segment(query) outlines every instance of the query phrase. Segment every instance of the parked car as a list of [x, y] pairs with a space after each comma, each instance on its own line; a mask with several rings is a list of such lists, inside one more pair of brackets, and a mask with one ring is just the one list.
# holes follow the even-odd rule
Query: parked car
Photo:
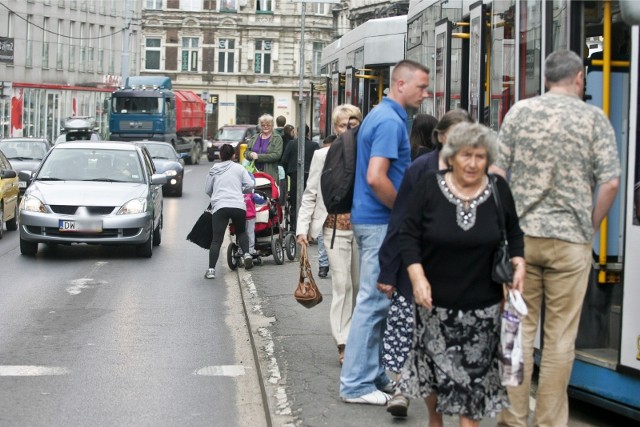
[[178, 154], [171, 144], [161, 142], [157, 142], [145, 141], [141, 143], [148, 149], [151, 156], [157, 173], [167, 175], [167, 183], [163, 185], [163, 196], [172, 195], [182, 197], [183, 187], [185, 157], [189, 157], [187, 153]]
[[[18, 172], [23, 171], [34, 172], [39, 166], [52, 145], [48, 139], [44, 138], [15, 137], [15, 138], [0, 139], [0, 149], [10, 161], [12, 168]], [[19, 180], [20, 194], [20, 198], [24, 194], [27, 184], [24, 180]]]
[[160, 245], [163, 222], [163, 205], [162, 186], [168, 180], [166, 175], [156, 173], [150, 154], [143, 144], [128, 142], [103, 142], [77, 141], [55, 145], [44, 159], [40, 168], [32, 175], [28, 172], [19, 172], [30, 183], [21, 202], [19, 211], [20, 249], [23, 255], [36, 255], [39, 243], [64, 244], [134, 245], [138, 256], [151, 257], [153, 246]]
[[8, 231], [15, 231], [17, 228], [18, 208], [19, 183], [16, 171], [12, 169], [12, 165], [4, 154], [0, 151], [0, 239], [3, 237], [5, 225]]
[[221, 146], [225, 144], [229, 144], [235, 149], [238, 144], [247, 142], [257, 133], [257, 127], [255, 124], [251, 125], [247, 124], [240, 124], [236, 125], [226, 125], [219, 129], [213, 140], [207, 143], [207, 157], [210, 162], [212, 162], [217, 158], [219, 158], [219, 151]]

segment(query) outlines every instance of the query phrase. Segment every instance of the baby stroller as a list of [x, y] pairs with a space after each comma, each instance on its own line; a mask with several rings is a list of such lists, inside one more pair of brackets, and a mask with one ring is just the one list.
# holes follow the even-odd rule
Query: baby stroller
[[[260, 172], [254, 172], [255, 184], [255, 192], [261, 194], [265, 199], [265, 204], [256, 204], [255, 243], [255, 248], [257, 255], [254, 255], [254, 264], [261, 265], [262, 261], [261, 257], [273, 255], [275, 261], [278, 266], [284, 264], [283, 231], [282, 224], [283, 214], [283, 210], [279, 200], [279, 193], [278, 186], [275, 180], [268, 174]], [[238, 246], [236, 242], [229, 243], [227, 251], [227, 257], [228, 265], [231, 270], [235, 270], [241, 261], [242, 257], [238, 252]], [[230, 225], [230, 233], [233, 237], [236, 233], [233, 225]]]

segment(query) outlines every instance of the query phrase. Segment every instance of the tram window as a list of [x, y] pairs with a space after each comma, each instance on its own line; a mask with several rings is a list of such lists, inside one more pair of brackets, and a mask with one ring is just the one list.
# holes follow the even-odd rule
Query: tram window
[[514, 17], [515, 13], [515, 0], [510, 1], [494, 1], [491, 25], [491, 32], [493, 36], [491, 40], [491, 88], [490, 114], [489, 123], [494, 130], [498, 130], [504, 117], [515, 102], [515, 65], [516, 59], [515, 38], [516, 34]]
[[523, 99], [539, 95], [541, 92], [541, 79], [540, 72], [541, 66], [542, 18], [542, 6], [540, 2], [522, 2], [521, 7], [527, 10], [520, 13], [520, 48], [519, 46], [521, 68], [526, 72], [520, 76], [519, 99]]

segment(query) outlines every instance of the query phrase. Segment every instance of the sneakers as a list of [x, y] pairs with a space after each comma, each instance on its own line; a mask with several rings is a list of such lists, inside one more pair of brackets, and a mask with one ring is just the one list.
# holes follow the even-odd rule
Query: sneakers
[[247, 270], [249, 270], [253, 268], [253, 258], [250, 253], [249, 255], [248, 253], [243, 256], [244, 264], [244, 268]]
[[214, 279], [215, 277], [215, 269], [213, 268], [209, 268], [206, 273], [205, 272], [204, 278], [209, 279]]
[[379, 390], [374, 391], [359, 397], [351, 398], [342, 398], [343, 401], [347, 403], [354, 403], [375, 405], [382, 406], [386, 405], [389, 400], [390, 400], [391, 396]]
[[397, 382], [393, 380], [390, 380], [385, 386], [381, 388], [381, 391], [388, 394], [392, 394], [394, 393], [397, 386]]
[[320, 266], [318, 276], [321, 278], [325, 278], [328, 276], [329, 268], [328, 266]]
[[408, 412], [409, 402], [410, 402], [408, 398], [402, 394], [398, 393], [392, 397], [387, 404], [387, 409], [385, 410], [395, 417], [406, 417]]

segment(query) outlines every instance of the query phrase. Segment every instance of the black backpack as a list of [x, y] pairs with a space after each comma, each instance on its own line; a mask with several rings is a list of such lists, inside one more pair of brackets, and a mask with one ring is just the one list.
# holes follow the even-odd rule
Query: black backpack
[[[328, 150], [321, 177], [321, 190], [325, 206], [329, 215], [347, 213], [351, 211], [355, 180], [356, 159], [357, 147], [357, 136], [360, 125], [352, 129], [349, 129], [342, 134], [333, 142]], [[335, 235], [335, 225], [331, 243], [332, 249]]]

